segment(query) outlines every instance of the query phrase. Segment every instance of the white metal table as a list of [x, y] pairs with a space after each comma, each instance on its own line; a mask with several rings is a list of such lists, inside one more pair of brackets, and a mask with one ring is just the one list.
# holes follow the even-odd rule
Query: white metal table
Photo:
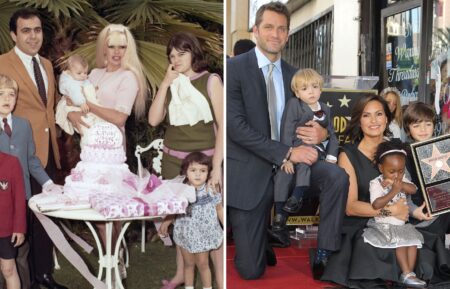
[[[116, 284], [119, 288], [124, 289], [120, 276], [118, 266], [120, 244], [124, 238], [124, 235], [131, 222], [135, 220], [148, 220], [161, 218], [157, 216], [150, 216], [126, 218], [108, 219], [93, 209], [71, 210], [66, 211], [62, 210], [41, 213], [31, 197], [29, 204], [30, 208], [35, 212], [51, 217], [62, 219], [77, 220], [84, 221], [90, 230], [95, 240], [99, 255], [99, 271], [97, 277], [97, 279], [101, 280], [104, 268], [106, 272], [106, 287], [109, 289], [113, 288], [112, 277], [113, 273], [115, 276]], [[106, 245], [105, 252], [103, 252], [102, 244], [96, 231], [91, 222], [105, 222], [106, 226]], [[115, 221], [119, 221], [123, 222], [122, 227], [113, 252], [112, 250], [112, 240], [113, 222]]]

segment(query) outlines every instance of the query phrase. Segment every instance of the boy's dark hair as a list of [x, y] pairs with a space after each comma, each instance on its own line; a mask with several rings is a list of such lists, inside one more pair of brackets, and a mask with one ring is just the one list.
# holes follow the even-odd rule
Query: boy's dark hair
[[192, 152], [185, 157], [182, 162], [180, 171], [180, 175], [184, 175], [185, 176], [187, 175], [187, 171], [189, 167], [192, 163], [197, 163], [202, 165], [206, 165], [208, 168], [208, 179], [210, 173], [212, 169], [212, 161], [211, 157], [208, 156], [201, 152]]
[[411, 102], [404, 111], [403, 116], [403, 126], [405, 133], [409, 136], [410, 134], [409, 125], [416, 123], [419, 123], [425, 121], [432, 121], [434, 126], [436, 125], [436, 115], [432, 105], [421, 102]]
[[35, 17], [39, 18], [40, 19], [42, 25], [42, 19], [38, 11], [38, 10], [31, 8], [24, 8], [16, 11], [11, 17], [9, 22], [9, 26], [10, 32], [15, 32], [13, 33], [17, 34], [17, 22], [19, 18], [25, 19], [29, 19]]
[[192, 55], [192, 68], [194, 72], [200, 72], [207, 69], [207, 64], [203, 50], [199, 41], [196, 36], [191, 33], [187, 32], [178, 32], [171, 37], [167, 45], [166, 52], [169, 61], [170, 63], [170, 53], [174, 48], [178, 51], [190, 52]]
[[256, 45], [254, 42], [248, 39], [240, 39], [234, 44], [233, 51], [234, 56], [236, 56], [247, 52], [254, 48]]
[[255, 18], [255, 26], [257, 26], [257, 28], [262, 21], [262, 19], [263, 15], [266, 10], [275, 12], [279, 14], [283, 14], [286, 17], [287, 21], [287, 27], [289, 30], [290, 24], [290, 13], [286, 5], [280, 2], [271, 2], [263, 5], [257, 10]]
[[404, 157], [406, 160], [406, 154], [408, 150], [407, 146], [399, 139], [391, 139], [393, 140], [383, 142], [378, 145], [377, 151], [376, 151], [374, 160], [377, 165], [383, 163], [384, 160], [386, 156], [394, 155], [398, 155]]
[[[351, 141], [360, 141], [364, 136], [360, 126], [360, 122], [365, 108], [368, 103], [372, 101], [377, 101], [382, 104], [384, 112], [386, 116], [389, 124], [391, 122], [392, 116], [387, 103], [384, 98], [378, 95], [372, 94], [368, 94], [359, 99], [354, 106], [351, 111], [351, 119], [349, 123], [345, 132], [345, 135], [349, 137]], [[387, 124], [384, 132], [384, 136], [390, 136], [392, 135]]]

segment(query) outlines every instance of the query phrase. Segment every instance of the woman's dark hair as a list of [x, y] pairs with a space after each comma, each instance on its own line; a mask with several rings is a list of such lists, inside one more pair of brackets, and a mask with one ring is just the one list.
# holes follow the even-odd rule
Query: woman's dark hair
[[[187, 171], [189, 167], [192, 163], [197, 163], [202, 165], [206, 165], [208, 168], [208, 179], [212, 168], [212, 161], [211, 157], [208, 156], [201, 152], [193, 152], [189, 154], [183, 159], [183, 160], [181, 165], [180, 174], [185, 176], [187, 175]], [[184, 182], [186, 183], [187, 181], [187, 177]]]
[[[392, 116], [387, 103], [384, 98], [378, 95], [372, 94], [368, 94], [359, 99], [354, 106], [351, 112], [351, 119], [346, 130], [345, 135], [350, 138], [351, 141], [360, 141], [364, 136], [360, 126], [360, 121], [365, 108], [368, 103], [372, 101], [377, 101], [382, 104], [384, 112], [386, 116], [388, 121], [387, 123], [390, 123], [392, 119]], [[389, 129], [387, 124], [384, 132], [384, 136], [391, 136], [392, 134]]]
[[194, 72], [200, 72], [207, 69], [207, 63], [204, 54], [203, 50], [197, 38], [192, 34], [188, 32], [178, 32], [172, 36], [167, 45], [166, 52], [169, 61], [170, 63], [170, 54], [174, 47], [177, 51], [190, 52], [192, 55], [192, 68]]
[[41, 26], [42, 24], [42, 20], [38, 10], [31, 8], [25, 8], [15, 11], [14, 14], [10, 17], [9, 26], [10, 32], [14, 32], [14, 34], [17, 34], [17, 22], [19, 18], [26, 19], [30, 19], [34, 17], [38, 17], [41, 22]]
[[380, 143], [377, 148], [377, 151], [376, 151], [374, 160], [376, 165], [383, 163], [383, 162], [387, 156], [396, 155], [403, 156], [406, 160], [406, 155], [408, 151], [408, 149], [406, 145], [399, 139], [392, 139], [392, 140]]
[[408, 105], [403, 114], [403, 127], [406, 134], [410, 137], [410, 131], [409, 127], [411, 124], [423, 122], [425, 121], [429, 121], [433, 122], [433, 126], [437, 125], [436, 124], [436, 114], [432, 105], [427, 104], [422, 102], [413, 102]]

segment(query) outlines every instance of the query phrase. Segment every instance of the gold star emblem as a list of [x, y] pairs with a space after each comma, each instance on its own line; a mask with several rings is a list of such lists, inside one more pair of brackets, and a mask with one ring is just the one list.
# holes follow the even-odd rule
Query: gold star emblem
[[348, 103], [352, 100], [345, 97], [347, 96], [345, 95], [340, 99], [338, 99], [341, 103], [340, 107], [347, 106], [345, 107], [349, 107]]
[[326, 104], [329, 108], [332, 108], [334, 106], [330, 104], [328, 100]]
[[430, 180], [432, 180], [440, 170], [443, 170], [450, 174], [450, 168], [447, 163], [447, 161], [450, 157], [450, 152], [445, 153], [441, 153], [436, 146], [436, 145], [433, 144], [432, 153], [431, 157], [421, 160], [423, 162], [431, 166], [432, 169], [431, 176]]

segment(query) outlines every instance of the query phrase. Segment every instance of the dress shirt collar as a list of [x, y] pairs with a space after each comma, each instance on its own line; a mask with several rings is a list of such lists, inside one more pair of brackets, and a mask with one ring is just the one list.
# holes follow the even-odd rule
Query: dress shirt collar
[[[255, 53], [257, 58], [258, 66], [260, 69], [264, 67], [268, 67], [268, 65], [272, 63], [261, 51], [256, 45], [255, 49]], [[279, 71], [281, 72], [281, 57], [274, 62], [273, 63], [278, 70]]]
[[[7, 122], [9, 125], [12, 131], [12, 115], [13, 114], [9, 113], [6, 118], [7, 118]], [[0, 125], [3, 131], [4, 128], [3, 119], [5, 117], [0, 117]]]
[[15, 45], [14, 50], [15, 52], [22, 61], [23, 63], [27, 65], [31, 65], [33, 56], [34, 58], [35, 56], [37, 61], [40, 65], [40, 58], [38, 54], [31, 56], [23, 52], [16, 46]]
[[321, 102], [317, 102], [317, 109], [313, 110], [313, 112], [316, 111], [320, 111], [322, 109], [320, 103]]

